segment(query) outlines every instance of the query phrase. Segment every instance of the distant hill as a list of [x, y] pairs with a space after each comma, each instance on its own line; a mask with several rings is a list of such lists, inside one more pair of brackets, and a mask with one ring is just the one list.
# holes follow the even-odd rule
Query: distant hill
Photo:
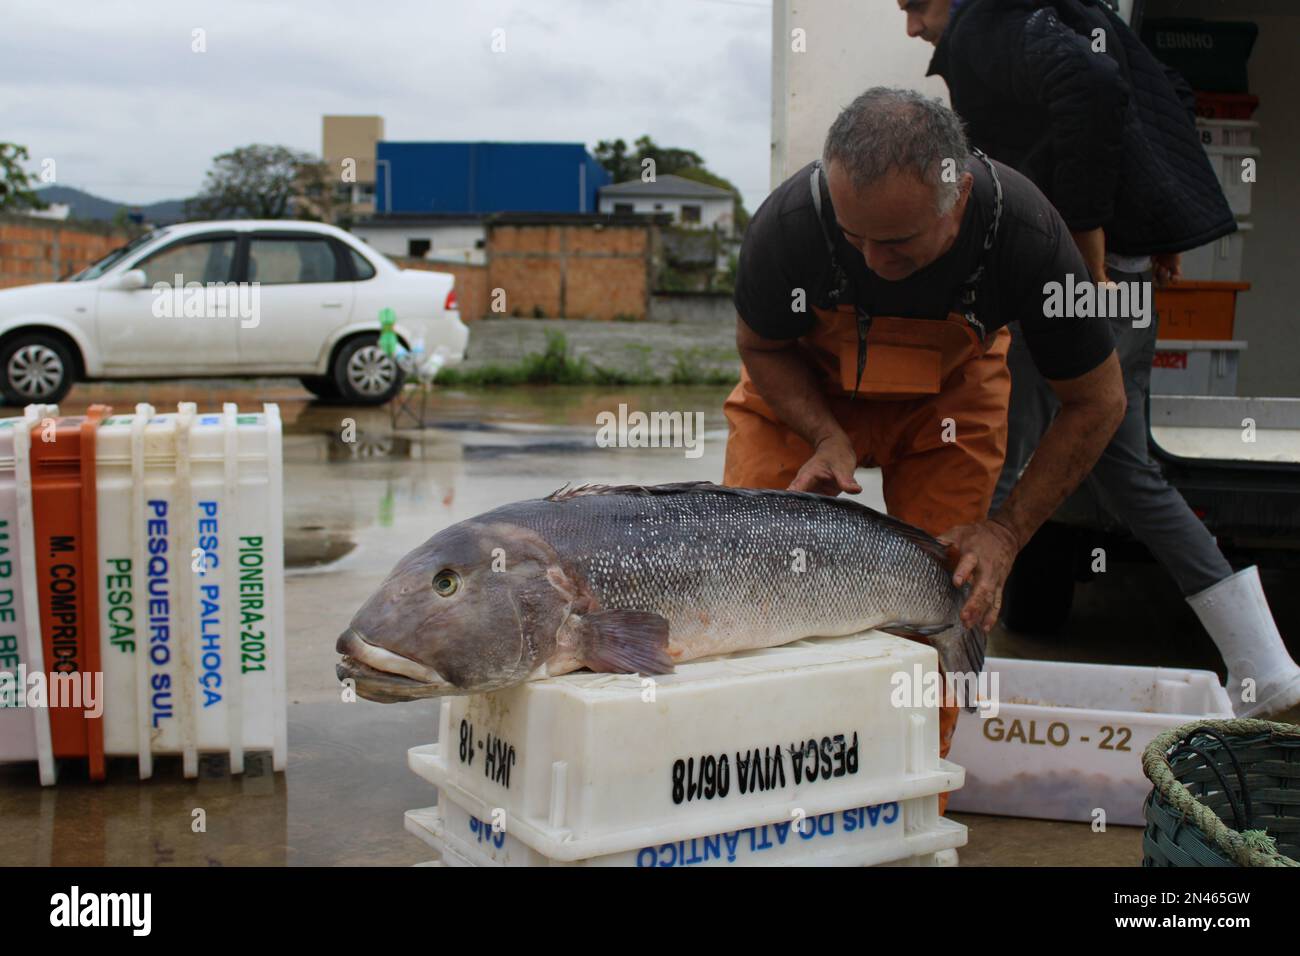
[[119, 208], [124, 207], [130, 212], [140, 212], [147, 223], [166, 224], [185, 220], [184, 199], [166, 200], [144, 205], [136, 205], [105, 199], [74, 188], [55, 185], [36, 190], [36, 194], [46, 203], [68, 204], [71, 208], [70, 216], [75, 219], [111, 222]]

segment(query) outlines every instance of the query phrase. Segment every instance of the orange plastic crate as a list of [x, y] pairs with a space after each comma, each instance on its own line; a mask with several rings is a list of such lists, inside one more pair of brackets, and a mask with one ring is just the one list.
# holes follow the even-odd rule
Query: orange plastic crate
[[1175, 284], [1154, 290], [1154, 299], [1159, 325], [1159, 336], [1163, 339], [1192, 340], [1229, 340], [1233, 338], [1236, 299], [1238, 292], [1250, 289], [1250, 283], [1222, 281], [1180, 281]]
[[[44, 421], [36, 424], [32, 429], [31, 467], [37, 576], [43, 649], [50, 671], [76, 675], [101, 673], [96, 548], [97, 533], [95, 460], [95, 434], [98, 424], [112, 411], [108, 406], [92, 404], [85, 415], [55, 419], [50, 442], [46, 440]], [[87, 757], [91, 779], [102, 780], [106, 776], [102, 718], [85, 717], [84, 709], [51, 706], [49, 716], [54, 757]]]
[[1196, 114], [1204, 118], [1244, 120], [1250, 119], [1259, 103], [1259, 97], [1251, 94], [1218, 93], [1202, 91], [1196, 91]]

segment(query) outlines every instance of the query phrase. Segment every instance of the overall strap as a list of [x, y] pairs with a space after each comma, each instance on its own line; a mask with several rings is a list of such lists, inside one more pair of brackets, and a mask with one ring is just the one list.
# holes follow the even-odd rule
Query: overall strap
[[865, 367], [867, 351], [867, 339], [873, 318], [860, 303], [854, 293], [850, 279], [840, 264], [835, 250], [833, 237], [824, 219], [821, 191], [821, 181], [822, 161], [816, 160], [810, 175], [810, 186], [816, 215], [827, 249], [835, 287], [830, 291], [829, 296], [832, 307], [847, 303], [852, 303], [856, 314], [858, 350], [857, 355], [855, 386], [850, 400], [856, 399]]
[[983, 246], [976, 267], [963, 283], [960, 290], [960, 300], [964, 317], [976, 332], [983, 343], [987, 334], [985, 327], [976, 316], [977, 287], [982, 279], [994, 248], [1003, 211], [1004, 199], [1002, 187], [994, 166], [986, 154], [978, 148], [971, 146], [971, 152], [983, 162], [991, 178], [994, 193], [993, 214], [989, 225], [986, 230]]

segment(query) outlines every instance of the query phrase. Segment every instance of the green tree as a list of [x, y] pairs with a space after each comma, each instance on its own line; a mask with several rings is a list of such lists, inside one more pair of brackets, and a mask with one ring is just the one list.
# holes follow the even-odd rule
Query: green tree
[[297, 218], [326, 218], [332, 194], [326, 183], [328, 177], [323, 165], [310, 154], [279, 146], [253, 144], [215, 157], [200, 194], [186, 202], [186, 216], [218, 219], [245, 216], [264, 219]]
[[12, 143], [0, 142], [0, 211], [17, 211], [27, 209], [45, 209], [47, 204], [30, 188], [30, 178], [21, 163], [29, 158], [26, 147]]
[[748, 224], [749, 216], [738, 190], [730, 181], [708, 169], [703, 158], [692, 150], [660, 146], [647, 134], [635, 139], [633, 151], [629, 153], [625, 142], [621, 139], [599, 141], [593, 155], [610, 174], [614, 183], [640, 178], [644, 159], [653, 159], [655, 175], [675, 175], [728, 190], [735, 196], [734, 216], [736, 233], [743, 233]]
[[621, 182], [633, 178], [636, 172], [632, 159], [628, 154], [626, 142], [620, 138], [612, 141], [606, 140], [599, 141], [594, 151], [594, 156], [597, 160], [611, 175], [613, 182]]

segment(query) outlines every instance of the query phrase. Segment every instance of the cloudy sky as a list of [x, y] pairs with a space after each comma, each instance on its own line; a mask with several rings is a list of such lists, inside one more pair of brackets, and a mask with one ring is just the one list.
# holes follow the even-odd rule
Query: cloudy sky
[[[692, 149], [741, 189], [751, 212], [767, 192], [769, 158], [771, 6], [763, 0], [237, 0], [115, 0], [8, 1], [0, 43], [0, 139], [28, 146], [33, 173], [41, 159], [54, 158], [57, 182], [130, 204], [183, 197], [196, 193], [215, 154], [249, 143], [274, 143], [319, 153], [322, 113], [383, 115], [389, 140], [494, 140], [595, 142], [649, 133], [659, 144]], [[493, 30], [504, 30], [505, 52], [492, 52]], [[194, 30], [203, 30], [207, 52], [193, 52]]]

